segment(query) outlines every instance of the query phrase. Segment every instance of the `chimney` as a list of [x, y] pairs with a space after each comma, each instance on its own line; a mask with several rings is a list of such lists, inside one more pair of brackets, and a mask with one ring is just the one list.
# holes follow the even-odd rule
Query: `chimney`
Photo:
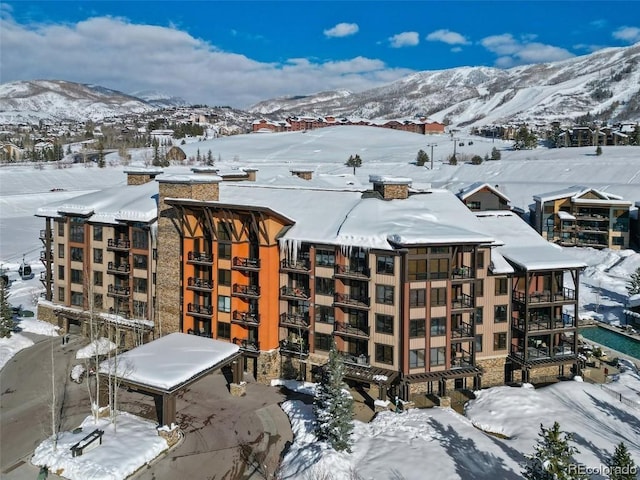
[[293, 170], [289, 170], [293, 176], [296, 176], [305, 180], [311, 180], [313, 175], [313, 170], [301, 169], [297, 169]]
[[247, 176], [247, 181], [255, 182], [256, 180], [258, 169], [252, 168], [244, 168], [243, 170], [247, 173], [248, 177]]
[[149, 182], [155, 179], [156, 176], [162, 174], [163, 170], [155, 168], [130, 168], [123, 171], [127, 176], [127, 185], [141, 185]]
[[412, 182], [412, 178], [386, 176], [370, 175], [369, 180], [373, 185], [373, 189], [381, 195], [384, 200], [400, 199], [404, 199], [408, 198], [409, 192], [409, 187]]

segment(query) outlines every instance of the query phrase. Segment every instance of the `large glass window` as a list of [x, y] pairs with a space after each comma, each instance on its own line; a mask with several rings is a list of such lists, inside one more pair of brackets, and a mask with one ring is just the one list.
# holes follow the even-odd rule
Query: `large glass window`
[[64, 280], [65, 278], [65, 267], [61, 265], [59, 265], [58, 268], [58, 280]]
[[93, 240], [96, 241], [102, 241], [103, 239], [103, 227], [100, 225], [94, 225], [93, 228]]
[[393, 347], [390, 345], [375, 343], [375, 358], [376, 362], [388, 364], [393, 364]]
[[429, 279], [444, 279], [448, 278], [449, 274], [449, 258], [441, 258], [439, 259], [431, 259], [429, 262]]
[[394, 317], [391, 315], [376, 314], [376, 332], [386, 334], [393, 334], [394, 328]]
[[103, 284], [103, 272], [101, 271], [94, 271], [93, 274], [93, 282], [95, 286], [102, 286]]
[[505, 350], [507, 345], [507, 334], [506, 332], [502, 332], [500, 333], [494, 333], [494, 350]]
[[134, 292], [141, 293], [147, 293], [148, 283], [147, 278], [144, 278], [134, 277], [133, 281], [134, 291]]
[[229, 243], [219, 243], [218, 246], [218, 257], [221, 259], [230, 259], [231, 257], [231, 244]]
[[83, 280], [83, 274], [82, 270], [75, 269], [71, 269], [71, 283], [80, 284], [82, 284]]
[[84, 231], [85, 225], [83, 220], [78, 218], [71, 218], [70, 227], [70, 241], [78, 243], [84, 243]]
[[138, 249], [142, 249], [146, 250], [149, 246], [148, 239], [148, 231], [144, 229], [135, 226], [132, 230], [132, 244], [133, 248]]
[[410, 293], [409, 298], [409, 303], [410, 307], [424, 307], [426, 304], [426, 289], [411, 289], [409, 293]]
[[146, 255], [138, 254], [134, 254], [133, 256], [133, 260], [134, 268], [138, 269], [142, 269], [146, 270], [148, 267], [148, 256]]
[[508, 293], [508, 279], [505, 277], [497, 277], [495, 280], [495, 295], [504, 295]]
[[437, 317], [431, 319], [431, 323], [430, 334], [432, 336], [441, 336], [446, 334], [446, 317]]
[[408, 280], [410, 281], [427, 280], [427, 259], [418, 259], [416, 260], [408, 260]]
[[436, 347], [430, 349], [430, 366], [438, 366], [445, 365], [446, 361], [446, 347]]
[[83, 296], [82, 292], [76, 292], [72, 291], [71, 294], [71, 304], [75, 306], [83, 306]]
[[221, 312], [230, 312], [231, 306], [231, 299], [229, 296], [225, 296], [219, 295], [218, 298], [218, 311]]
[[137, 318], [146, 318], [148, 309], [146, 301], [134, 300], [133, 301], [133, 309], [134, 317]]
[[331, 347], [332, 341], [332, 336], [328, 334], [315, 333], [315, 349], [318, 350], [329, 351]]
[[334, 283], [333, 279], [329, 278], [320, 277], [316, 277], [315, 290], [316, 288], [316, 294], [332, 296], [334, 293]]
[[58, 287], [58, 301], [64, 302], [65, 300], [65, 291], [64, 287]]
[[75, 247], [71, 247], [70, 252], [72, 261], [82, 262], [83, 260], [83, 248]]
[[316, 318], [316, 322], [324, 323], [333, 324], [335, 320], [334, 315], [334, 308], [329, 306], [316, 306], [315, 310]]
[[321, 249], [316, 249], [316, 266], [328, 266], [333, 267], [335, 264], [335, 254], [333, 250]]
[[376, 258], [376, 272], [379, 274], [387, 274], [391, 275], [394, 274], [394, 256], [386, 255], [378, 255]]
[[228, 339], [230, 339], [231, 335], [231, 325], [228, 323], [218, 321], [217, 324], [217, 338]]
[[497, 323], [502, 323], [507, 321], [507, 305], [496, 305], [494, 308], [494, 322]]
[[218, 238], [219, 241], [231, 241], [231, 234], [233, 226], [231, 222], [220, 221], [217, 228]]
[[231, 286], [231, 270], [225, 269], [218, 269], [218, 281], [219, 285]]
[[64, 230], [65, 225], [64, 221], [56, 221], [57, 225], [57, 233], [59, 237], [64, 237]]
[[412, 338], [416, 338], [420, 337], [424, 338], [426, 334], [426, 323], [425, 319], [411, 319], [409, 322], [409, 336]]
[[425, 366], [425, 349], [415, 349], [409, 351], [409, 368], [419, 368]]
[[376, 303], [390, 305], [394, 305], [394, 287], [385, 285], [376, 285]]
[[441, 287], [437, 288], [431, 288], [431, 301], [430, 303], [432, 307], [438, 306], [442, 306], [446, 305], [446, 287]]
[[476, 353], [482, 352], [483, 350], [483, 336], [481, 335], [476, 335], [475, 340], [474, 348]]
[[64, 258], [65, 256], [65, 245], [63, 244], [58, 244], [58, 258]]
[[94, 263], [98, 264], [102, 264], [103, 262], [103, 250], [98, 248], [94, 248], [93, 251], [93, 259]]

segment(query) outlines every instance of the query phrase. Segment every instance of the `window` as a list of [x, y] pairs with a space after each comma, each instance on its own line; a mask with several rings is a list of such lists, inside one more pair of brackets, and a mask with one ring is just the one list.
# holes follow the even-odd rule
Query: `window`
[[225, 222], [222, 221], [218, 222], [217, 231], [219, 241], [231, 241], [231, 233], [233, 229], [233, 224], [230, 222]]
[[507, 334], [506, 332], [502, 332], [500, 333], [494, 333], [494, 344], [493, 349], [496, 350], [505, 350], [507, 345]]
[[446, 317], [437, 317], [431, 319], [431, 323], [430, 334], [432, 336], [441, 336], [446, 334]]
[[78, 243], [84, 243], [84, 229], [85, 225], [82, 219], [76, 218], [71, 218], [70, 229], [70, 241]]
[[103, 295], [101, 294], [94, 294], [93, 299], [93, 308], [98, 309], [102, 309], [103, 307]]
[[148, 309], [147, 306], [147, 302], [145, 301], [133, 300], [133, 309], [134, 317], [137, 318], [146, 318]]
[[483, 322], [483, 307], [476, 307], [475, 312], [474, 321], [476, 325], [481, 325]]
[[393, 364], [393, 347], [389, 345], [375, 343], [375, 358], [376, 362], [388, 364]]
[[416, 248], [410, 248], [409, 251], [409, 255], [426, 255], [428, 250], [427, 247], [418, 247]]
[[64, 287], [58, 287], [58, 301], [64, 302], [65, 300], [65, 291]]
[[426, 304], [426, 289], [411, 289], [410, 292], [409, 301], [410, 307], [424, 307]]
[[65, 245], [63, 244], [58, 244], [58, 258], [64, 258], [65, 256]]
[[76, 292], [72, 291], [71, 294], [71, 304], [75, 306], [83, 306], [83, 296], [82, 292]]
[[394, 317], [390, 315], [376, 314], [376, 332], [386, 334], [393, 334], [394, 328]]
[[320, 277], [316, 277], [315, 290], [316, 288], [316, 294], [333, 296], [334, 292], [334, 283], [333, 279], [329, 278]]
[[71, 283], [82, 284], [83, 278], [83, 274], [82, 270], [72, 269], [71, 270]]
[[618, 246], [623, 246], [624, 244], [624, 237], [612, 237], [612, 244]]
[[414, 368], [425, 367], [425, 349], [416, 349], [409, 351], [409, 367]]
[[328, 250], [316, 249], [316, 266], [329, 266], [333, 267], [335, 264], [335, 256], [334, 251]]
[[484, 294], [484, 281], [482, 280], [477, 280], [475, 284], [475, 295], [478, 297], [482, 297]]
[[378, 255], [376, 263], [376, 273], [381, 274], [385, 274], [394, 275], [394, 256], [382, 255]]
[[64, 266], [58, 266], [58, 280], [64, 280], [65, 278], [65, 270]]
[[507, 305], [496, 305], [494, 308], [494, 321], [495, 323], [499, 323], [506, 322], [507, 320]]
[[93, 251], [93, 259], [94, 263], [98, 264], [102, 264], [103, 262], [103, 250], [98, 248], [94, 248]]
[[93, 284], [96, 286], [102, 286], [103, 284], [103, 272], [101, 271], [94, 271], [93, 274]]
[[134, 277], [133, 282], [134, 292], [141, 293], [147, 293], [148, 283], [147, 279], [145, 278]]
[[57, 233], [59, 237], [64, 237], [65, 223], [62, 221], [57, 221]]
[[230, 259], [231, 257], [231, 244], [227, 243], [219, 243], [218, 246], [218, 255], [220, 259]]
[[508, 279], [505, 277], [500, 277], [495, 279], [495, 295], [504, 295], [508, 293]]
[[140, 249], [147, 250], [149, 246], [148, 238], [148, 234], [147, 230], [135, 226], [132, 230], [132, 247], [136, 249]]
[[479, 269], [483, 269], [484, 267], [484, 252], [482, 251], [478, 251], [476, 257], [476, 268]]
[[103, 239], [103, 227], [99, 225], [94, 225], [93, 228], [93, 240], [96, 241], [102, 241]]
[[439, 247], [431, 247], [430, 249], [430, 253], [433, 254], [437, 255], [438, 254], [448, 254], [449, 252], [449, 247], [441, 246]]
[[382, 304], [393, 305], [394, 303], [394, 287], [385, 285], [376, 285], [376, 303]]
[[483, 336], [481, 335], [476, 335], [475, 339], [474, 350], [476, 353], [484, 351], [483, 350]]
[[83, 262], [83, 249], [78, 247], [71, 247], [70, 252], [72, 262], [73, 261]]
[[329, 351], [332, 343], [332, 336], [328, 334], [315, 333], [315, 349], [318, 350]]
[[335, 320], [334, 315], [334, 308], [327, 306], [316, 306], [316, 321], [322, 323], [333, 324]]
[[431, 259], [429, 262], [429, 279], [445, 279], [449, 277], [449, 258], [441, 258], [439, 259]]
[[230, 339], [231, 335], [231, 325], [228, 323], [218, 321], [217, 324], [217, 338]]
[[411, 319], [409, 322], [409, 336], [412, 338], [416, 338], [420, 337], [424, 338], [426, 334], [426, 324], [425, 319]]
[[231, 298], [228, 296], [218, 296], [218, 311], [221, 312], [230, 312], [231, 306]]
[[431, 301], [430, 303], [432, 307], [437, 306], [441, 306], [446, 305], [446, 287], [439, 288], [431, 288]]
[[478, 201], [468, 201], [467, 203], [467, 207], [471, 210], [477, 211], [475, 210], [481, 210], [481, 203]]
[[133, 264], [134, 268], [138, 269], [142, 269], [146, 270], [148, 267], [148, 255], [134, 254], [133, 257]]
[[408, 281], [427, 280], [427, 259], [422, 259], [420, 260], [409, 260], [408, 265]]
[[446, 351], [445, 347], [430, 348], [430, 366], [436, 366], [445, 365], [446, 360], [445, 359]]
[[218, 269], [218, 281], [219, 285], [230, 286], [231, 284], [231, 270], [225, 269]]

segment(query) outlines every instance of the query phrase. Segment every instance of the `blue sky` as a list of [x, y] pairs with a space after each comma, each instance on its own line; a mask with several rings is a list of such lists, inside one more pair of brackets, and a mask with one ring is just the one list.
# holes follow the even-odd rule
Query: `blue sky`
[[640, 2], [560, 1], [408, 1], [262, 1], [147, 1], [77, 2], [73, 1], [9, 2], [0, 3], [0, 80], [60, 79], [100, 85], [129, 93], [151, 89], [179, 96], [190, 102], [243, 108], [262, 100], [284, 95], [299, 95], [334, 89], [359, 91], [391, 82], [415, 71], [447, 69], [462, 66], [484, 66], [507, 68], [524, 64], [562, 60], [608, 47], [621, 47], [640, 42]]

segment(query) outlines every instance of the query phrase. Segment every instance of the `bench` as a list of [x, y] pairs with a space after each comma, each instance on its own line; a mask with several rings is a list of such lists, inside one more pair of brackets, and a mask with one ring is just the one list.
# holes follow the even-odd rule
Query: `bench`
[[98, 441], [98, 442], [95, 446], [101, 445], [104, 432], [103, 430], [96, 429], [81, 440], [75, 444], [70, 448], [73, 457], [81, 456], [86, 448]]

